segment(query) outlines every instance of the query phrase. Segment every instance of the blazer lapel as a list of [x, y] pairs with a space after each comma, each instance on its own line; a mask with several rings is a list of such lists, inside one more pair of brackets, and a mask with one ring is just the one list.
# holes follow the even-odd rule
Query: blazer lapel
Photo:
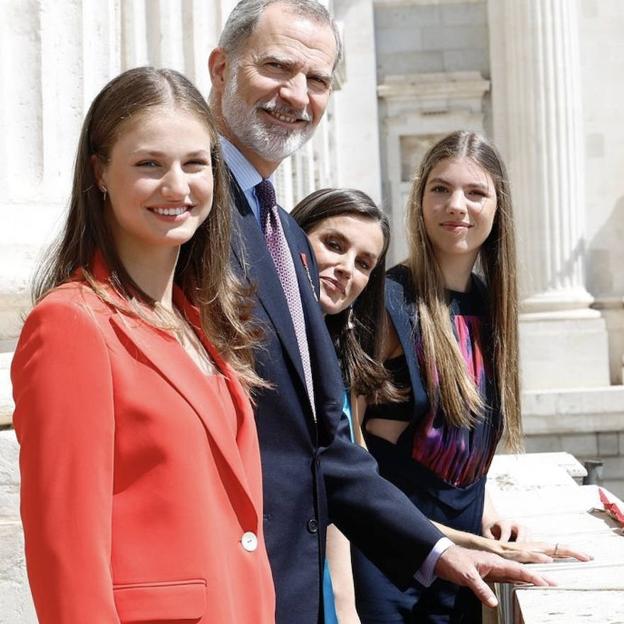
[[[285, 295], [277, 274], [273, 260], [268, 251], [261, 230], [253, 213], [249, 207], [246, 198], [234, 180], [232, 186], [234, 192], [236, 208], [233, 212], [234, 226], [232, 236], [232, 251], [245, 276], [255, 286], [255, 294], [268, 315], [283, 346], [295, 368], [301, 380], [305, 385], [303, 368], [293, 325]], [[301, 278], [297, 269], [297, 258], [293, 258], [300, 283]]]
[[[118, 312], [110, 320], [120, 333], [138, 349], [141, 353], [179, 393], [189, 404], [197, 414], [231, 474], [227, 479], [228, 484], [236, 483], [242, 496], [236, 498], [237, 504], [233, 506], [237, 513], [251, 512], [253, 517], [257, 517], [257, 511], [250, 493], [243, 465], [230, 429], [224, 419], [212, 411], [211, 406], [214, 402], [203, 375], [194, 363], [182, 350], [178, 342], [168, 333], [148, 325], [142, 321]], [[216, 355], [211, 345], [204, 340], [204, 344], [217, 362], [222, 364], [221, 358]], [[235, 405], [238, 411], [241, 407], [240, 397], [235, 398]], [[239, 509], [242, 501], [246, 510]]]
[[[214, 447], [221, 456], [228, 472], [224, 479], [231, 487], [236, 487], [241, 495], [233, 498], [233, 508], [239, 517], [255, 518], [256, 525], [261, 502], [252, 498], [243, 463], [231, 430], [224, 419], [214, 414], [211, 408], [214, 401], [203, 374], [184, 352], [178, 342], [167, 332], [154, 327], [134, 316], [123, 312], [128, 309], [128, 303], [111, 287], [111, 274], [100, 252], [96, 252], [90, 266], [96, 281], [102, 286], [114, 312], [111, 317], [111, 323], [118, 333], [138, 350], [143, 356], [179, 393], [198, 415], [209, 437], [214, 443]], [[174, 301], [195, 328], [201, 341], [221, 371], [225, 372], [226, 380], [237, 414], [237, 422], [245, 422], [245, 409], [250, 410], [239, 384], [234, 381], [232, 372], [206, 338], [201, 330], [198, 313], [178, 288], [174, 286]]]

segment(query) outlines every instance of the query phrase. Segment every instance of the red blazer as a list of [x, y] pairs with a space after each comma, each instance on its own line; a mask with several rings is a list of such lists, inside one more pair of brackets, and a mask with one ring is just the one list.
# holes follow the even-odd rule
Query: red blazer
[[[261, 475], [257, 435], [250, 405], [233, 373], [204, 338], [203, 344], [225, 376], [205, 377], [173, 337], [104, 303], [83, 281], [57, 287], [38, 304], [26, 320], [11, 368], [15, 402], [14, 426], [20, 443], [21, 506], [29, 580], [40, 624], [106, 624], [136, 622], [223, 624], [272, 624], [274, 620], [274, 590], [263, 537]], [[198, 314], [178, 291], [175, 302], [198, 328]]]

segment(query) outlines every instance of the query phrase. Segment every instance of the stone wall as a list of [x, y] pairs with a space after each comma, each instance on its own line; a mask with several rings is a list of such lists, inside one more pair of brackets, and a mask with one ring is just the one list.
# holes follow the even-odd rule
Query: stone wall
[[37, 621], [28, 586], [24, 561], [22, 528], [19, 519], [19, 492], [18, 447], [13, 430], [0, 431], [0, 624], [36, 624]]
[[575, 456], [581, 462], [600, 460], [603, 464], [602, 468], [598, 468], [599, 482], [620, 498], [624, 498], [624, 430], [619, 432], [604, 432], [534, 435], [526, 437], [526, 449], [528, 453], [555, 452], [565, 451]]
[[624, 86], [618, 77], [624, 75], [624, 4], [619, 0], [580, 0], [580, 14], [579, 18], [582, 78], [585, 86], [583, 93], [583, 107], [585, 140], [587, 234], [588, 232], [587, 285], [590, 293], [599, 298], [618, 297], [621, 301], [624, 294], [624, 246], [622, 240], [624, 233], [624, 176], [614, 173], [624, 171], [624, 126], [621, 122], [621, 103], [624, 96]]
[[379, 103], [379, 120], [384, 204], [391, 214], [392, 240], [389, 256], [390, 264], [402, 260], [406, 255], [405, 206], [411, 180], [426, 149], [439, 138], [452, 131], [461, 128], [484, 132], [489, 123], [489, 44], [487, 22], [487, 2], [483, 0], [374, 0], [375, 45]]
[[489, 77], [489, 65], [487, 19], [487, 3], [483, 0], [468, 2], [436, 3], [375, 1], [375, 42], [377, 54], [377, 77], [380, 84], [389, 76], [399, 74], [456, 72], [461, 71], [479, 71], [483, 77]]
[[583, 93], [583, 107], [585, 138], [587, 241], [587, 289], [595, 298], [595, 307], [600, 310], [607, 324], [610, 348], [609, 358], [611, 383], [622, 384], [622, 356], [624, 352], [624, 246], [621, 242], [624, 237], [624, 177], [614, 172], [624, 171], [624, 127], [621, 122], [621, 102], [624, 95], [624, 86], [616, 77], [624, 75], [624, 45], [621, 34], [624, 30], [624, 4], [618, 0], [580, 0], [580, 31], [582, 76], [585, 86]]
[[560, 391], [556, 392], [526, 392], [523, 397], [523, 420], [526, 437], [526, 452], [554, 452], [565, 451], [575, 456], [579, 461], [600, 460], [604, 465], [596, 471], [597, 482], [606, 487], [620, 498], [624, 498], [624, 394], [621, 386], [612, 386], [606, 389]]
[[601, 494], [624, 510], [624, 504], [608, 491], [601, 491], [594, 485], [579, 486], [576, 478], [585, 472], [570, 455], [563, 453], [542, 453], [516, 457], [496, 457], [489, 472], [487, 487], [493, 503], [502, 516], [515, 519], [528, 529], [533, 539], [553, 544], [565, 544], [591, 554], [593, 559], [587, 562], [564, 559], [532, 566], [534, 572], [543, 574], [555, 582], [557, 587], [543, 588], [506, 585], [495, 585], [501, 606], [494, 612], [484, 609], [484, 624], [567, 624], [581, 622], [588, 624], [621, 624], [624, 616], [624, 541], [621, 535], [621, 524], [605, 513]]

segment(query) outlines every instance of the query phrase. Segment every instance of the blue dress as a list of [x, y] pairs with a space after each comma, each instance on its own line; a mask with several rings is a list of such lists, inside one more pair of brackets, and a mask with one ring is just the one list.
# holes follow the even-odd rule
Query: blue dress
[[[325, 559], [323, 581], [323, 598], [324, 620], [324, 624], [338, 624], [338, 620], [336, 612], [331, 577], [327, 559]], [[343, 411], [349, 421], [351, 441], [354, 442], [354, 434], [349, 393], [345, 390], [344, 397]]]

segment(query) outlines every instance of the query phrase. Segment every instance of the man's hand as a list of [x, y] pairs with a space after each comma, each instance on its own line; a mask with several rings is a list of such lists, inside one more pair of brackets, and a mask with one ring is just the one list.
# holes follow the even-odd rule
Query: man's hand
[[494, 554], [467, 549], [454, 545], [445, 550], [438, 560], [435, 569], [435, 574], [440, 578], [471, 589], [483, 604], [491, 608], [496, 607], [498, 602], [494, 594], [485, 581], [498, 582], [528, 583], [538, 586], [555, 586], [554, 582], [547, 578], [534, 573], [522, 565], [515, 562], [506, 560]]

